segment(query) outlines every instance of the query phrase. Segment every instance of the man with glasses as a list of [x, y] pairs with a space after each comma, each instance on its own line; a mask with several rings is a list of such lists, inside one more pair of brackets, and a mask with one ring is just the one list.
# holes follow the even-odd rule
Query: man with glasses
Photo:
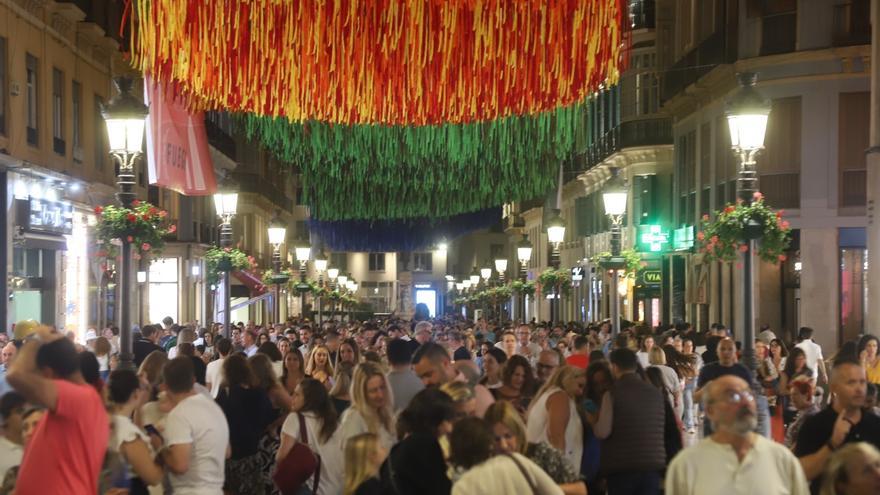
[[558, 351], [554, 350], [544, 350], [540, 352], [536, 368], [537, 387], [540, 388], [550, 378], [560, 365], [560, 355]]
[[[717, 347], [718, 361], [706, 364], [700, 371], [697, 382], [697, 388], [694, 393], [694, 400], [698, 402], [703, 400], [702, 396], [707, 387], [712, 381], [724, 376], [733, 375], [738, 377], [750, 384], [753, 380], [751, 371], [743, 365], [737, 362], [736, 350], [736, 346], [734, 341], [727, 336], [719, 342]], [[709, 421], [704, 424], [704, 436], [709, 436], [712, 432], [712, 427]]]
[[517, 348], [516, 353], [528, 359], [531, 365], [535, 368], [541, 349], [541, 348], [538, 344], [531, 342], [531, 326], [523, 324], [518, 327], [516, 331], [517, 343]]
[[806, 479], [797, 458], [785, 447], [754, 432], [758, 421], [756, 403], [748, 382], [737, 376], [728, 374], [711, 381], [704, 389], [703, 400], [707, 416], [713, 425], [714, 433], [693, 446], [680, 452], [669, 465], [665, 481], [665, 493], [680, 495], [759, 493], [763, 495], [784, 494], [807, 495], [809, 491]]

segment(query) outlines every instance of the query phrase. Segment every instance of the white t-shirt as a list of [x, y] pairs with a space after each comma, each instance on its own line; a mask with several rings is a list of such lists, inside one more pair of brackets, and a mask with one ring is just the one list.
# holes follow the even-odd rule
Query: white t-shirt
[[150, 444], [150, 440], [146, 433], [135, 425], [130, 418], [122, 415], [116, 414], [112, 416], [113, 426], [110, 439], [110, 449], [115, 452], [119, 452], [122, 443], [129, 442], [139, 438], [145, 442], [149, 448]]
[[209, 362], [206, 367], [206, 384], [211, 384], [210, 391], [212, 398], [216, 398], [219, 392], [220, 387], [223, 380], [222, 368], [225, 358], [221, 358], [214, 361]]
[[[452, 495], [514, 494], [559, 495], [563, 494], [562, 489], [536, 463], [515, 452], [516, 460], [520, 462], [518, 466], [513, 459], [505, 455], [498, 455], [468, 470], [452, 487]], [[527, 480], [526, 475], [530, 478], [531, 483]], [[533, 493], [532, 484], [536, 489]]]
[[822, 353], [821, 347], [810, 339], [808, 339], [799, 343], [795, 346], [803, 350], [806, 356], [806, 366], [813, 370], [815, 374], [814, 377], [818, 377], [819, 370], [818, 369], [817, 364], [820, 359], [824, 359]]
[[754, 435], [755, 443], [740, 463], [736, 453], [730, 445], [717, 443], [711, 437], [702, 440], [694, 446], [682, 450], [672, 461], [668, 468], [665, 480], [665, 493], [680, 495], [700, 495], [704, 494], [731, 495], [809, 495], [810, 491], [802, 467], [794, 454], [782, 445], [758, 435]]
[[23, 448], [22, 446], [11, 441], [4, 436], [0, 436], [0, 480], [4, 477], [8, 469], [20, 465], [23, 454]]
[[[321, 459], [321, 471], [317, 495], [338, 495], [342, 493], [344, 482], [344, 450], [341, 440], [341, 430], [339, 426], [326, 443], [320, 443], [318, 439], [321, 428], [321, 422], [313, 412], [302, 413], [306, 421], [307, 444]], [[283, 424], [281, 432], [300, 442], [300, 431], [299, 418], [296, 413], [290, 413]], [[314, 477], [306, 485], [310, 490], [314, 485]]]
[[[344, 411], [341, 419], [339, 429], [341, 436], [341, 441], [343, 445], [349, 439], [359, 434], [369, 432], [368, 426], [361, 413], [353, 407], [350, 407]], [[378, 434], [380, 444], [388, 451], [396, 442], [395, 436], [381, 425]]]
[[170, 473], [170, 481], [176, 495], [221, 495], [225, 476], [225, 455], [229, 440], [229, 433], [227, 421], [222, 410], [214, 401], [202, 394], [196, 393], [177, 404], [167, 416], [164, 431], [165, 445], [192, 444], [191, 456], [188, 471], [181, 475]]

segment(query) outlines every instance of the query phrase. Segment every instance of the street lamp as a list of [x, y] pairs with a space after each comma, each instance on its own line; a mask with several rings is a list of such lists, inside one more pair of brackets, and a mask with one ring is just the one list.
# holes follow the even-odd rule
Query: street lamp
[[[560, 256], [560, 247], [564, 239], [566, 226], [564, 221], [561, 217], [558, 209], [554, 209], [552, 217], [548, 221], [546, 229], [551, 247], [551, 266], [555, 269], [559, 270], [561, 261]], [[559, 295], [558, 287], [553, 287], [553, 298], [551, 301], [551, 322], [555, 322], [559, 317]]]
[[[737, 178], [737, 197], [746, 204], [751, 203], [758, 188], [758, 177], [755, 157], [763, 147], [770, 107], [769, 103], [754, 87], [757, 80], [756, 73], [739, 73], [737, 77], [740, 88], [727, 103], [725, 111], [728, 121], [731, 140], [731, 147], [741, 160]], [[754, 339], [755, 305], [753, 285], [755, 278], [753, 258], [762, 229], [761, 225], [753, 219], [749, 219], [746, 228], [746, 240], [748, 244], [748, 251], [741, 254], [743, 258], [743, 282], [742, 286], [744, 315], [743, 338], [743, 362], [754, 373], [758, 367], [755, 358]]]
[[337, 278], [338, 285], [344, 288], [346, 287], [347, 282], [349, 278], [348, 276], [344, 274], [340, 274]]
[[306, 283], [306, 267], [310, 254], [311, 248], [307, 241], [301, 240], [295, 247], [295, 254], [296, 258], [299, 263], [299, 271], [300, 281], [296, 288], [300, 295], [301, 308], [300, 317], [305, 318], [305, 305], [306, 293], [310, 287]]
[[[227, 175], [218, 185], [217, 191], [213, 196], [216, 212], [221, 219], [220, 232], [220, 247], [225, 248], [231, 248], [233, 244], [232, 233], [232, 217], [236, 214], [238, 197], [236, 186]], [[231, 324], [231, 294], [230, 267], [221, 267], [223, 275], [221, 283], [223, 291], [224, 337], [230, 338], [231, 334], [230, 328]]]
[[[527, 278], [527, 269], [530, 261], [533, 248], [532, 244], [528, 239], [528, 235], [524, 233], [516, 248], [518, 261], [520, 262], [520, 277], [523, 282], [525, 282]], [[521, 322], [525, 322], [525, 294], [521, 292], [519, 296], [519, 303], [517, 313], [517, 317]]]
[[288, 275], [281, 273], [281, 257], [280, 248], [286, 239], [287, 229], [276, 212], [276, 216], [269, 222], [268, 233], [269, 241], [273, 248], [273, 272], [272, 281], [275, 285], [275, 303], [274, 320], [275, 324], [280, 323], [281, 289], [281, 285], [287, 283], [289, 279]]
[[[314, 263], [315, 268], [318, 274], [318, 287], [323, 289], [324, 284], [323, 277], [324, 272], [327, 271], [328, 261], [326, 254], [322, 246], [317, 255], [315, 256]], [[318, 313], [318, 324], [321, 325], [323, 318], [322, 310], [323, 302], [322, 297], [317, 297]]]
[[491, 278], [492, 272], [492, 268], [488, 267], [485, 267], [480, 269], [480, 275], [484, 282], [488, 283], [489, 279]]
[[[118, 164], [117, 184], [119, 188], [116, 197], [122, 208], [131, 208], [136, 196], [134, 191], [135, 181], [134, 164], [143, 152], [144, 129], [148, 108], [131, 94], [132, 79], [123, 77], [113, 79], [118, 92], [101, 111], [107, 128], [109, 151]], [[131, 243], [122, 238], [122, 258], [120, 312], [120, 369], [134, 369], [132, 346], [131, 301], [133, 267], [132, 262]]]
[[469, 281], [471, 282], [471, 285], [476, 286], [479, 284], [480, 279], [480, 275], [478, 272], [476, 267], [473, 267], [472, 271], [469, 277]]
[[606, 182], [603, 192], [603, 201], [605, 212], [611, 220], [611, 258], [604, 261], [604, 267], [612, 270], [610, 291], [608, 295], [614, 299], [611, 306], [612, 334], [615, 338], [620, 333], [620, 296], [618, 292], [618, 270], [625, 265], [621, 256], [621, 227], [623, 219], [626, 213], [628, 189], [617, 168], [611, 168], [612, 177]]
[[508, 264], [508, 260], [505, 258], [499, 258], [494, 260], [495, 269], [499, 275], [499, 282], [504, 285], [505, 279], [505, 275], [507, 268]]

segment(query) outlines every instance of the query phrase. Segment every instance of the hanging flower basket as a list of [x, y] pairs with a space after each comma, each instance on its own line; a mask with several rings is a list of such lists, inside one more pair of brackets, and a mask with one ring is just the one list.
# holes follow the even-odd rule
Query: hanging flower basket
[[164, 237], [175, 232], [177, 227], [168, 221], [166, 211], [158, 208], [149, 203], [135, 200], [131, 208], [109, 205], [104, 207], [98, 206], [94, 211], [97, 217], [96, 236], [101, 246], [96, 255], [100, 257], [116, 257], [119, 246], [124, 240], [133, 246], [133, 258], [138, 259], [150, 253], [156, 255], [160, 254], [165, 244]]
[[[625, 249], [621, 251], [620, 257], [624, 259], [624, 266], [623, 270], [624, 274], [627, 278], [635, 278], [639, 271], [640, 271], [648, 264], [641, 260], [641, 255], [639, 252], [632, 249]], [[592, 257], [590, 262], [601, 266], [602, 262], [612, 257], [611, 252], [602, 252]]]
[[556, 290], [563, 294], [568, 294], [571, 288], [571, 281], [569, 272], [566, 270], [550, 268], [541, 273], [538, 278], [538, 284], [542, 293], [550, 293]]
[[535, 294], [536, 288], [535, 283], [530, 281], [513, 280], [510, 284], [512, 291], [518, 294], [523, 295], [531, 296]]
[[209, 285], [218, 283], [221, 272], [230, 272], [256, 268], [256, 262], [253, 257], [249, 256], [244, 252], [236, 248], [225, 247], [227, 248], [212, 247], [206, 251], [205, 255], [206, 267], [206, 278]]
[[722, 210], [716, 212], [715, 220], [711, 221], [708, 215], [704, 215], [702, 221], [702, 231], [697, 234], [699, 250], [707, 261], [735, 262], [738, 258], [738, 254], [747, 252], [749, 239], [759, 239], [757, 255], [764, 261], [775, 264], [786, 260], [785, 252], [788, 248], [791, 240], [791, 230], [789, 222], [783, 219], [783, 210], [776, 211], [765, 204], [763, 195], [759, 192], [754, 192], [754, 201], [749, 204], [739, 201], [734, 205], [728, 205]]

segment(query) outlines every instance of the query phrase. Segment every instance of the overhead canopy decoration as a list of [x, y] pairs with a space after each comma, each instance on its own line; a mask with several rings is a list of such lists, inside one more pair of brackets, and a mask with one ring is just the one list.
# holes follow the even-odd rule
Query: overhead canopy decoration
[[133, 53], [136, 66], [161, 82], [177, 82], [197, 109], [234, 111], [284, 117], [295, 122], [316, 120], [328, 123], [422, 125], [484, 121], [516, 115], [532, 115], [577, 103], [602, 84], [614, 83], [618, 78], [622, 41], [624, 0], [228, 0], [140, 0], [137, 4]]
[[541, 196], [555, 185], [560, 161], [589, 146], [588, 104], [578, 104], [533, 116], [511, 117], [483, 123], [427, 126], [333, 125], [317, 122], [294, 124], [282, 118], [247, 116], [246, 127], [249, 136], [257, 137], [283, 160], [297, 164], [302, 170], [306, 195], [312, 217], [324, 220], [369, 219], [394, 219], [426, 216], [444, 217]]
[[389, 220], [377, 221], [358, 220], [344, 221], [325, 221], [309, 220], [309, 231], [318, 237], [333, 251], [398, 252], [434, 249], [442, 243], [476, 230], [487, 228], [497, 224], [501, 219], [501, 209], [496, 207], [442, 219], [426, 218], [416, 218], [393, 221]]

